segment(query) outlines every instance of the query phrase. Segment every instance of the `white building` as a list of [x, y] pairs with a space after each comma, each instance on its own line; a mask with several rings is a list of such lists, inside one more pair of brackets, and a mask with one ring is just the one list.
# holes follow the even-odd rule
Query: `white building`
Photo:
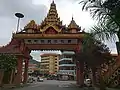
[[75, 53], [72, 51], [63, 51], [61, 57], [61, 59], [59, 61], [59, 73], [58, 71], [59, 78], [63, 79], [67, 80], [65, 79], [71, 80], [75, 79], [75, 74], [76, 76], [75, 72], [75, 68], [76, 66], [73, 61], [72, 57]]

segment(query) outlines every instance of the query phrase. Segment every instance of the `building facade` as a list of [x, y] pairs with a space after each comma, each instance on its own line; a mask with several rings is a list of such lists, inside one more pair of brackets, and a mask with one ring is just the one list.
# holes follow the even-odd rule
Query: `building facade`
[[72, 51], [63, 51], [61, 57], [61, 59], [59, 61], [59, 73], [58, 71], [59, 79], [72, 80], [76, 79], [75, 78], [75, 70], [76, 66], [73, 61], [72, 55], [76, 54]]
[[57, 54], [53, 54], [49, 53], [50, 54], [42, 54], [41, 57], [41, 61], [40, 70], [42, 73], [52, 75], [57, 73], [59, 68], [58, 69], [59, 61], [59, 56], [61, 55]]

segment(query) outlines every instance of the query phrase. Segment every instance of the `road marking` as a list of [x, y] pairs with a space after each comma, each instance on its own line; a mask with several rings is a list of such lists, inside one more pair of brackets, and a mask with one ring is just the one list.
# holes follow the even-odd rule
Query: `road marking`
[[59, 85], [59, 87], [69, 87], [69, 85]]
[[41, 85], [31, 85], [33, 86], [29, 86], [32, 87], [37, 87]]

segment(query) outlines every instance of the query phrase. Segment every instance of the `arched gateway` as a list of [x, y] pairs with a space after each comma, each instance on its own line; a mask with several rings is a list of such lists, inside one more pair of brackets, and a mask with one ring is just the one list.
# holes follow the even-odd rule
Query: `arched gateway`
[[[83, 37], [85, 33], [81, 31], [81, 29], [75, 22], [73, 18], [72, 19], [70, 23], [67, 28], [65, 25], [62, 25], [62, 22], [58, 16], [56, 8], [56, 3], [55, 5], [54, 0], [51, 4], [50, 9], [47, 15], [47, 16], [44, 20], [40, 25], [37, 25], [34, 20], [30, 21], [24, 28], [22, 31], [14, 33], [13, 34], [11, 42], [7, 45], [1, 48], [0, 49], [0, 53], [11, 54], [15, 54], [18, 58], [17, 73], [14, 79], [13, 83], [18, 84], [22, 83], [21, 82], [22, 70], [22, 63], [25, 62], [24, 78], [24, 82], [28, 81], [27, 80], [27, 74], [28, 62], [30, 57], [29, 53], [30, 55], [31, 50], [52, 50], [50, 49], [57, 50], [71, 50], [76, 52], [76, 53], [80, 51], [80, 47], [82, 44]], [[80, 68], [81, 65], [84, 66], [78, 62], [76, 64], [77, 67], [76, 72], [77, 80], [77, 84], [81, 84], [81, 79], [83, 82], [83, 74], [80, 72], [82, 72]], [[67, 19], [67, 14], [66, 17]]]

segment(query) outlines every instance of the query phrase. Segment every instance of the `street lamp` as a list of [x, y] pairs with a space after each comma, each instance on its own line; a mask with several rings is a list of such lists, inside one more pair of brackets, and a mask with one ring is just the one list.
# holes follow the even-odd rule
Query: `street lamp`
[[23, 14], [19, 13], [15, 13], [15, 15], [18, 19], [17, 28], [17, 32], [18, 32], [20, 20], [20, 18], [23, 18], [25, 16]]

